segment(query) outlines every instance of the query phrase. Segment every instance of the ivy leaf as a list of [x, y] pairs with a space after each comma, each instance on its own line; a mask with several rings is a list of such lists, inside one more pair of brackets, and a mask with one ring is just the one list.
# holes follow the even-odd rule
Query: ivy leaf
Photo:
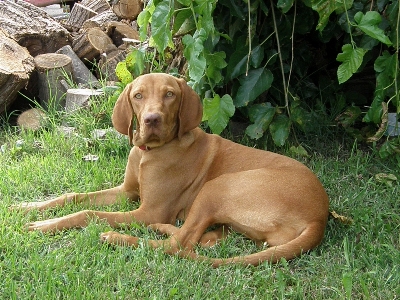
[[210, 34], [214, 32], [215, 31], [214, 24], [213, 15], [212, 17], [213, 9], [214, 5], [213, 5], [212, 1], [195, 1], [199, 3], [194, 9], [195, 13], [196, 13], [202, 16], [198, 18], [198, 23], [197, 28], [203, 28], [206, 32]]
[[242, 76], [239, 80], [241, 84], [238, 90], [237, 94], [235, 98], [235, 106], [238, 107], [247, 106], [250, 102], [254, 101], [257, 97], [270, 88], [273, 81], [273, 75], [270, 70], [262, 68], [254, 69], [249, 71], [248, 76]]
[[186, 10], [179, 11], [176, 15], [174, 22], [173, 29], [173, 33], [177, 35], [183, 35], [188, 33], [197, 28], [191, 11], [188, 9], [184, 9]]
[[360, 48], [354, 48], [349, 44], [345, 44], [342, 48], [343, 53], [339, 53], [336, 60], [343, 63], [338, 67], [337, 74], [338, 79], [340, 84], [346, 82], [358, 69], [362, 63], [364, 55], [367, 51], [367, 50]]
[[172, 33], [170, 27], [170, 19], [173, 12], [173, 8], [170, 4], [170, 0], [164, 0], [157, 5], [152, 15], [151, 25], [151, 37], [157, 49], [162, 54], [168, 46], [173, 47], [172, 38]]
[[232, 99], [230, 95], [226, 94], [222, 98], [218, 95], [215, 95], [214, 98], [205, 98], [203, 102], [204, 109], [203, 116], [203, 121], [208, 119], [208, 124], [212, 132], [216, 134], [220, 134], [224, 130], [227, 125], [229, 120], [233, 115], [235, 111], [235, 107]]
[[293, 5], [294, 1], [295, 0], [278, 0], [277, 6], [283, 13], [287, 13]]
[[365, 15], [361, 12], [360, 11], [355, 14], [354, 19], [357, 23], [357, 27], [365, 33], [373, 38], [378, 40], [383, 43], [387, 45], [391, 45], [392, 44], [389, 38], [385, 35], [383, 30], [378, 27], [378, 26], [381, 22], [381, 16], [378, 12], [374, 11], [368, 11]]
[[137, 77], [143, 73], [145, 66], [145, 54], [144, 50], [140, 49], [133, 49], [127, 56], [125, 61], [127, 69], [135, 76], [133, 77]]
[[269, 102], [265, 103], [254, 105], [249, 108], [248, 114], [251, 121], [255, 123], [250, 125], [246, 128], [246, 133], [250, 138], [257, 139], [261, 138], [267, 129], [276, 113], [276, 108], [272, 106]]
[[178, 0], [176, 1], [184, 5], [185, 6], [190, 7], [190, 6], [192, 2], [192, 0]]
[[278, 146], [282, 146], [286, 143], [285, 142], [289, 135], [291, 122], [289, 118], [285, 115], [279, 115], [272, 121], [269, 127], [271, 135], [275, 144]]
[[144, 10], [138, 15], [137, 20], [139, 28], [139, 32], [140, 40], [143, 41], [147, 38], [147, 31], [151, 15], [148, 10]]
[[132, 75], [127, 68], [125, 60], [121, 62], [119, 62], [116, 67], [115, 72], [120, 81], [125, 85], [131, 82], [133, 79]]
[[264, 47], [260, 45], [259, 45], [255, 47], [254, 47], [251, 52], [250, 61], [251, 64], [254, 68], [258, 68], [261, 64], [264, 58], [265, 50], [264, 52]]
[[384, 51], [383, 54], [376, 59], [374, 65], [374, 70], [379, 73], [384, 72], [389, 77], [393, 79], [396, 75], [396, 61], [397, 57], [396, 53], [392, 55], [387, 51]]
[[235, 51], [231, 56], [228, 64], [227, 71], [230, 80], [234, 79], [243, 74], [246, 72], [246, 68], [248, 49], [246, 48], [240, 48]]
[[353, 4], [353, 0], [310, 0], [310, 2], [306, 1], [305, 2], [306, 5], [311, 6], [312, 9], [318, 13], [319, 17], [319, 21], [316, 29], [322, 32], [329, 20], [330, 15], [336, 10], [338, 14], [345, 9], [350, 9]]
[[225, 52], [221, 51], [222, 52], [218, 52], [212, 53], [213, 54], [208, 53], [205, 55], [207, 63], [206, 75], [215, 84], [219, 83], [223, 78], [221, 70], [227, 66], [227, 64], [225, 60], [226, 56]]
[[204, 29], [199, 29], [201, 30], [197, 30], [193, 36], [189, 35], [185, 35], [182, 39], [182, 41], [185, 46], [183, 54], [185, 58], [189, 61], [189, 65], [188, 69], [191, 80], [195, 82], [199, 82], [204, 75], [206, 67], [206, 60], [203, 53], [204, 47], [203, 45], [207, 37], [206, 33]]

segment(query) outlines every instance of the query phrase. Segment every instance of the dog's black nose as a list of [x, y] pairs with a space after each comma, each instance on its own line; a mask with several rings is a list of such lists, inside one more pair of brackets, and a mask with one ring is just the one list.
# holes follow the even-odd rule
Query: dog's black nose
[[145, 115], [144, 120], [145, 125], [150, 126], [157, 126], [161, 121], [161, 116], [157, 113], [149, 113]]

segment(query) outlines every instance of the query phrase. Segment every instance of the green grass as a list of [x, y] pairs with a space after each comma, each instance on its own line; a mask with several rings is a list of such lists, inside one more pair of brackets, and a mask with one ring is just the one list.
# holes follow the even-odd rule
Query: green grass
[[[129, 148], [127, 141], [111, 134], [106, 139], [97, 141], [90, 138], [91, 130], [98, 127], [106, 128], [109, 124], [110, 107], [105, 105], [89, 112], [84, 111], [63, 120], [77, 127], [77, 134], [67, 138], [55, 130], [55, 125], [61, 122], [60, 116], [53, 117], [47, 129], [37, 133], [19, 132], [5, 125], [0, 133], [0, 145], [6, 145], [4, 153], [0, 154], [0, 299], [351, 299], [394, 299], [400, 296], [400, 200], [399, 183], [395, 181], [390, 186], [375, 179], [377, 173], [393, 174], [400, 178], [398, 166], [394, 163], [379, 161], [372, 152], [345, 146], [334, 139], [329, 140], [318, 137], [308, 147], [311, 157], [303, 160], [320, 178], [327, 190], [331, 200], [330, 209], [355, 220], [352, 225], [345, 225], [331, 218], [328, 223], [325, 239], [319, 247], [309, 253], [289, 262], [283, 261], [276, 265], [265, 263], [257, 267], [227, 266], [215, 270], [205, 263], [176, 258], [146, 247], [145, 242], [138, 248], [109, 247], [99, 243], [99, 233], [112, 229], [108, 225], [94, 220], [86, 229], [65, 231], [54, 235], [24, 231], [24, 224], [30, 221], [60, 216], [81, 210], [83, 206], [73, 205], [40, 213], [32, 212], [26, 215], [9, 210], [9, 206], [24, 201], [35, 201], [72, 191], [93, 191], [117, 185], [122, 181]], [[211, 249], [198, 251], [213, 257], [225, 257], [257, 251], [257, 245], [234, 233], [221, 244]], [[155, 234], [139, 225], [131, 228], [120, 228], [123, 232], [147, 238], [156, 238]], [[131, 210], [135, 205], [124, 201], [122, 204], [103, 208], [107, 210]], [[88, 153], [100, 156], [98, 162], [85, 162], [81, 158]], [[15, 141], [22, 139], [24, 143], [18, 148]]]

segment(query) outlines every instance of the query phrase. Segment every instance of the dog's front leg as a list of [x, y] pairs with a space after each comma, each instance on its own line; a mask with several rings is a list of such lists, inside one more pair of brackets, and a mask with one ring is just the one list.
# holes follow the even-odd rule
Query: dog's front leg
[[138, 197], [138, 191], [131, 191], [129, 192], [124, 189], [123, 186], [118, 186], [116, 187], [100, 191], [85, 193], [69, 193], [49, 200], [36, 202], [23, 202], [12, 206], [11, 208], [16, 210], [20, 210], [26, 212], [35, 209], [41, 211], [50, 208], [56, 207], [60, 207], [64, 206], [69, 203], [80, 203], [97, 206], [106, 205], [110, 205], [116, 203], [125, 197], [132, 200], [136, 200]]
[[27, 224], [27, 229], [30, 231], [39, 230], [43, 232], [54, 232], [66, 229], [73, 228], [79, 228], [87, 226], [90, 220], [97, 217], [98, 219], [107, 221], [112, 227], [118, 227], [121, 223], [130, 224], [134, 222], [145, 222], [138, 212], [138, 210], [127, 212], [107, 212], [99, 211], [85, 210], [76, 213], [61, 217], [57, 218], [34, 222]]

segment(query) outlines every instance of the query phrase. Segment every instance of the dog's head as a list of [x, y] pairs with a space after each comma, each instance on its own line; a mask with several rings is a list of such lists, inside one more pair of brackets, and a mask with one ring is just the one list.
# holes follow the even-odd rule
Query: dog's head
[[[140, 76], [127, 86], [118, 98], [113, 111], [112, 120], [114, 127], [121, 133], [129, 136], [131, 144], [140, 147], [159, 147], [177, 137], [180, 139], [185, 133], [195, 128], [200, 124], [202, 116], [202, 108], [199, 97], [187, 84], [183, 79], [178, 79], [170, 75], [161, 73], [154, 73]], [[135, 133], [133, 130], [136, 124]]]

